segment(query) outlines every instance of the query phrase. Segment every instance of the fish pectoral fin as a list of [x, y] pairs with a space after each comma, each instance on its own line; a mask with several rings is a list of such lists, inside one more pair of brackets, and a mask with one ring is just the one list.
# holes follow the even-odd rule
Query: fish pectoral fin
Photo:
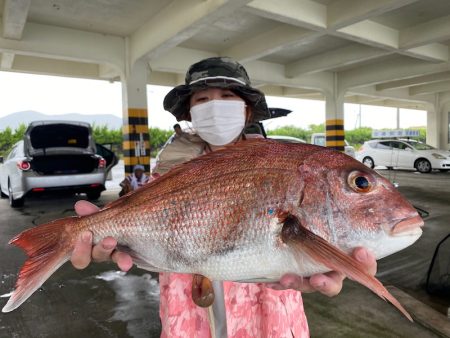
[[131, 256], [132, 259], [134, 264], [139, 268], [149, 271], [156, 272], [171, 272], [170, 270], [163, 268], [157, 266], [153, 264], [145, 258], [129, 247], [127, 246], [122, 245], [118, 245], [117, 248], [118, 251], [126, 253]]
[[367, 287], [383, 299], [387, 300], [391, 303], [411, 321], [413, 321], [410, 315], [397, 300], [388, 291], [378, 279], [368, 273], [365, 266], [338, 248], [334, 246], [302, 225], [300, 220], [295, 215], [289, 214], [284, 214], [281, 220], [283, 224], [281, 235], [282, 241], [292, 248], [297, 253], [302, 253], [307, 255], [316, 262], [325, 266], [332, 270], [340, 272], [352, 279]]
[[194, 274], [192, 284], [192, 298], [195, 304], [201, 307], [208, 307], [212, 305], [214, 301], [214, 291], [212, 281], [208, 278], [202, 275]]

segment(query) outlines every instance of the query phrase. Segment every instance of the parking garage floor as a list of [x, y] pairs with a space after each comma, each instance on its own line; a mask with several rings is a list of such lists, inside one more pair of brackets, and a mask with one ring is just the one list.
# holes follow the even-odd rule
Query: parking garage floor
[[[428, 268], [437, 243], [450, 232], [450, 173], [417, 174], [413, 172], [380, 170], [382, 174], [399, 183], [399, 190], [415, 205], [429, 212], [422, 237], [412, 246], [398, 253], [379, 261], [378, 278], [386, 285], [394, 286], [393, 292], [404, 291], [408, 297], [401, 301], [417, 320], [412, 324], [392, 306], [379, 298], [367, 289], [351, 281], [346, 281], [340, 296], [329, 298], [316, 294], [304, 294], [304, 301], [312, 337], [450, 337], [450, 319], [446, 316], [450, 300], [443, 297], [430, 295], [425, 292], [424, 285]], [[10, 313], [0, 315], [0, 337], [158, 337], [160, 330], [158, 315], [158, 284], [156, 276], [136, 268], [126, 274], [117, 272], [113, 263], [93, 264], [83, 271], [77, 271], [68, 264], [59, 269], [43, 287], [18, 309]], [[25, 257], [20, 250], [7, 245], [7, 241], [19, 232], [31, 226], [57, 218], [72, 215], [74, 202], [81, 197], [75, 196], [50, 196], [44, 198], [28, 200], [24, 208], [14, 210], [8, 207], [7, 200], [0, 200], [0, 295], [8, 294], [12, 290], [18, 269]], [[118, 197], [117, 175], [108, 185], [108, 189], [99, 200], [99, 204], [104, 204]], [[6, 298], [0, 298], [1, 308], [6, 302]], [[422, 309], [431, 311], [421, 316]]]

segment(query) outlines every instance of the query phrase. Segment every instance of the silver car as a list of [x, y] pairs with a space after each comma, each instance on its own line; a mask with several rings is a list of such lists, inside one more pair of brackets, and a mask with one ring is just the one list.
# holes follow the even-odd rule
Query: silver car
[[96, 154], [96, 147], [92, 135], [92, 131], [89, 123], [66, 121], [37, 121], [30, 124], [26, 131], [23, 139], [15, 144], [0, 166], [0, 189], [2, 197], [9, 197], [10, 207], [21, 207], [24, 203], [24, 198], [29, 195], [58, 190], [69, 191], [87, 194], [88, 199], [98, 199], [105, 188], [105, 182], [107, 175], [107, 162], [103, 157]]

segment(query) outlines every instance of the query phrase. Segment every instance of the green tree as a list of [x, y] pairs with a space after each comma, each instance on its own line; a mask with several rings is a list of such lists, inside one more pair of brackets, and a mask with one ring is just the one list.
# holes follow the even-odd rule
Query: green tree
[[353, 146], [357, 149], [366, 141], [372, 139], [372, 128], [368, 127], [362, 127], [357, 129], [345, 131], [345, 137], [348, 143]]
[[93, 125], [93, 136], [96, 142], [100, 144], [106, 144], [108, 143], [121, 145], [122, 143], [122, 133], [120, 129], [110, 129], [105, 125], [101, 126]]
[[0, 154], [1, 156], [5, 156], [10, 150], [15, 143], [22, 139], [26, 130], [27, 126], [25, 124], [21, 124], [13, 132], [11, 128], [9, 127], [2, 131], [0, 131]]
[[308, 135], [310, 138], [310, 132], [301, 128], [290, 125], [288, 126], [281, 127], [271, 130], [267, 131], [268, 136], [269, 135], [278, 135], [296, 137], [302, 139], [306, 141], [308, 140]]
[[157, 128], [150, 128], [149, 130], [151, 154], [152, 157], [155, 157], [157, 153], [166, 142], [171, 135], [173, 134], [173, 130], [165, 130]]

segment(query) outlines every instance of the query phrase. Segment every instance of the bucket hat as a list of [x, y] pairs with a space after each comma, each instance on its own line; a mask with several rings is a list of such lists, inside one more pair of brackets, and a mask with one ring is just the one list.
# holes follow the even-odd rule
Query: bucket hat
[[140, 170], [145, 171], [145, 167], [142, 165], [138, 164], [133, 167], [133, 172], [137, 170]]
[[245, 69], [241, 64], [228, 57], [214, 57], [205, 59], [194, 64], [188, 69], [185, 79], [185, 84], [174, 87], [165, 97], [163, 103], [164, 109], [172, 113], [178, 121], [186, 120], [190, 122], [189, 103], [190, 96], [197, 91], [208, 88], [227, 88], [239, 95], [246, 103], [252, 107], [253, 117], [253, 122], [259, 121], [265, 119], [270, 118], [270, 113], [268, 109], [264, 94], [251, 86], [251, 82]]

